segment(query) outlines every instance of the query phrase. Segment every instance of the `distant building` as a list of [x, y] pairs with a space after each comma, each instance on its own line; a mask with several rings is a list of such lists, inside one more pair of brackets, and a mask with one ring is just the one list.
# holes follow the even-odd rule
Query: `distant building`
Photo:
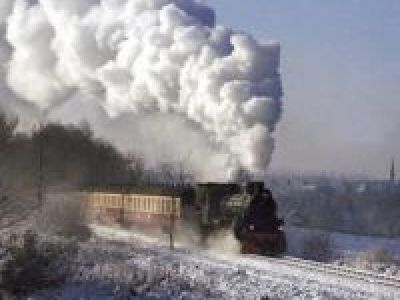
[[316, 191], [317, 189], [317, 185], [312, 183], [304, 183], [301, 187], [302, 190], [307, 191]]
[[363, 182], [364, 183], [359, 183], [356, 188], [356, 192], [359, 193], [363, 193], [367, 191], [367, 184]]

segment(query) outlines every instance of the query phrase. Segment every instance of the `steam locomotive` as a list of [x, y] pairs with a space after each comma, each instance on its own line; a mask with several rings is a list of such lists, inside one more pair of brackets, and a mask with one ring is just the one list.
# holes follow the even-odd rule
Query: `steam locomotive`
[[189, 185], [151, 185], [147, 186], [115, 185], [99, 188], [91, 188], [85, 192], [88, 217], [99, 222], [115, 222], [125, 226], [131, 226], [163, 231], [171, 233], [173, 231], [178, 233], [185, 228], [193, 228], [198, 235], [200, 243], [204, 243], [209, 235], [221, 229], [232, 229], [236, 238], [240, 243], [242, 253], [250, 253], [264, 255], [282, 255], [286, 250], [286, 238], [282, 228], [283, 220], [276, 217], [276, 204], [269, 191], [265, 189], [262, 182], [251, 182], [244, 186], [233, 183], [199, 183], [193, 186]]

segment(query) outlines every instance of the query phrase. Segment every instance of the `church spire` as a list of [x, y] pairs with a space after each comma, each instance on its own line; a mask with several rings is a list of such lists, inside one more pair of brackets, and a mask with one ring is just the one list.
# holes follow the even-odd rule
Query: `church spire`
[[395, 163], [393, 158], [392, 160], [390, 170], [390, 182], [393, 183], [395, 182], [395, 176], [396, 178], [395, 169]]

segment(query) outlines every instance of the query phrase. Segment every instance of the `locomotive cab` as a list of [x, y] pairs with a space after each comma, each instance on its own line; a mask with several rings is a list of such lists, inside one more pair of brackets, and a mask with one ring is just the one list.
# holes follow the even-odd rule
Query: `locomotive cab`
[[[198, 225], [200, 232], [202, 241], [206, 240], [208, 235], [214, 231], [223, 228], [230, 228], [234, 217], [235, 211], [230, 208], [229, 204], [232, 204], [232, 197], [235, 195], [240, 195], [241, 191], [241, 187], [237, 184], [209, 183], [200, 183], [196, 185], [195, 192], [195, 201], [194, 199], [195, 213], [194, 219]], [[239, 203], [240, 205], [240, 198]]]

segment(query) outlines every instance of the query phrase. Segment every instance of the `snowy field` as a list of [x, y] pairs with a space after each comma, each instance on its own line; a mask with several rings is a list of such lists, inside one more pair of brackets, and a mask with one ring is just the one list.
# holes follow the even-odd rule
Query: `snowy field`
[[392, 252], [396, 257], [400, 258], [400, 239], [393, 239], [377, 237], [363, 236], [333, 232], [327, 232], [319, 230], [308, 229], [295, 227], [289, 227], [284, 229], [288, 237], [288, 245], [290, 253], [294, 255], [298, 255], [299, 248], [298, 246], [307, 235], [315, 233], [328, 234], [330, 238], [335, 251], [339, 253], [350, 254], [355, 254], [359, 252], [377, 249], [386, 249]]
[[[232, 253], [232, 248], [228, 251], [194, 249], [180, 244], [173, 250], [169, 249], [167, 236], [152, 238], [125, 230], [100, 226], [91, 226], [95, 234], [90, 241], [79, 244], [78, 254], [70, 258], [70, 262], [64, 262], [72, 265], [73, 274], [62, 288], [42, 292], [31, 296], [31, 300], [58, 299], [400, 299], [400, 290], [373, 284], [318, 272], [312, 272], [291, 266], [283, 265], [277, 260], [253, 256], [243, 256]], [[231, 246], [230, 237], [226, 236], [222, 246]]]

